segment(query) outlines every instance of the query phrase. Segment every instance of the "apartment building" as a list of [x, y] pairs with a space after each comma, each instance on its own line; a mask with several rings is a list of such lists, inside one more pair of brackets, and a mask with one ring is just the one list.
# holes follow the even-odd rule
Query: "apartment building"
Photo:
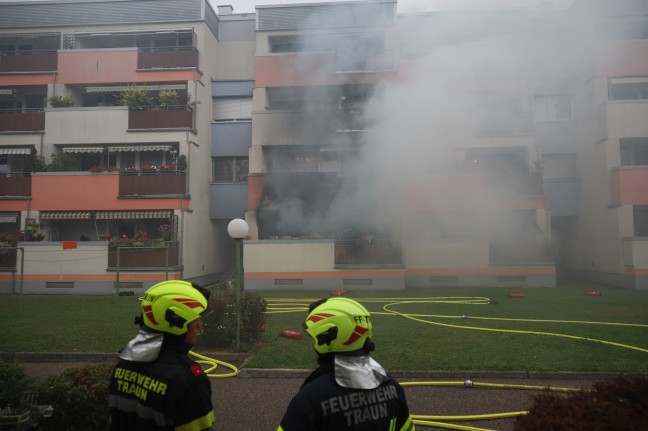
[[555, 267], [550, 251], [550, 222], [540, 174], [534, 168], [541, 159], [533, 129], [527, 71], [524, 62], [525, 11], [397, 15], [395, 0], [324, 4], [257, 6], [257, 57], [247, 219], [251, 226], [251, 239], [245, 242], [245, 287], [261, 289], [398, 289], [421, 286], [555, 286]]
[[[243, 216], [243, 207], [210, 199], [216, 186], [210, 182], [212, 167], [212, 96], [219, 88], [211, 83], [252, 77], [253, 48], [242, 47], [246, 38], [253, 47], [253, 30], [246, 35], [239, 28], [244, 16], [233, 17], [231, 8], [222, 8], [225, 24], [206, 0], [53, 1], [1, 3], [0, 7], [0, 235], [4, 246], [0, 284], [2, 292], [53, 293], [114, 293], [116, 288], [135, 293], [161, 280], [182, 278], [200, 282], [216, 281], [230, 265], [228, 255], [233, 245], [226, 232], [227, 220], [218, 217]], [[225, 215], [212, 210], [212, 206], [225, 207]], [[248, 68], [242, 75], [237, 67]]]
[[580, 185], [580, 214], [559, 227], [564, 247], [564, 265], [571, 276], [608, 284], [648, 290], [648, 125], [645, 121], [648, 117], [648, 3], [641, 1], [629, 0], [618, 2], [599, 1], [577, 1], [568, 12], [578, 17], [581, 52], [586, 54], [585, 68], [574, 91], [574, 115], [578, 124], [576, 170]]
[[[235, 253], [225, 228], [231, 218], [245, 218], [251, 229], [242, 246], [246, 290], [383, 290], [435, 286], [555, 287], [558, 276], [571, 277], [631, 288], [648, 289], [648, 198], [646, 109], [648, 73], [648, 11], [643, 1], [576, 0], [572, 2], [540, 2], [534, 7], [398, 14], [396, 0], [369, 0], [256, 6], [256, 14], [236, 14], [230, 6], [213, 7], [197, 0], [115, 1], [58, 1], [0, 4], [0, 177], [0, 232], [24, 231], [17, 252], [3, 254], [0, 275], [4, 291], [16, 291], [19, 284], [31, 292], [112, 292], [116, 283], [134, 289], [164, 277], [212, 280], [226, 277]], [[142, 91], [150, 99], [142, 106], [124, 106], [125, 95], [136, 101]], [[145, 232], [147, 241], [135, 241], [139, 232]], [[41, 173], [41, 156], [49, 166]]]

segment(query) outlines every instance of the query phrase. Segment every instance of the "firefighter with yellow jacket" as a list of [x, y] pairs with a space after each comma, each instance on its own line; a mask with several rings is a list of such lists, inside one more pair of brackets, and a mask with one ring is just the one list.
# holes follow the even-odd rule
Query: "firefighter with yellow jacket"
[[415, 430], [403, 389], [369, 353], [375, 349], [371, 341], [372, 331], [371, 315], [361, 304], [348, 298], [336, 297], [312, 303], [305, 323], [308, 334], [313, 338], [319, 366], [305, 381], [291, 401], [277, 431], [335, 431], [350, 430], [367, 431], [371, 430], [398, 431]]
[[209, 291], [185, 281], [174, 280], [159, 283], [148, 289], [140, 300], [142, 315], [135, 320], [142, 326], [139, 332], [120, 353], [118, 362], [111, 377], [109, 399], [111, 431], [200, 431], [211, 430], [214, 420], [210, 381], [199, 365], [189, 358], [188, 353], [201, 329], [202, 319], [208, 308]]

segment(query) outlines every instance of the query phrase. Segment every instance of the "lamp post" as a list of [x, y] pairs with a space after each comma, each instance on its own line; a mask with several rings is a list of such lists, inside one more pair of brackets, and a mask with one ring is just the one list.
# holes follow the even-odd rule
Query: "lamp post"
[[242, 241], [248, 233], [249, 227], [245, 220], [237, 218], [230, 221], [227, 228], [229, 236], [234, 239], [236, 243], [236, 259], [235, 276], [236, 282], [235, 286], [236, 292], [236, 337], [235, 348], [238, 352], [240, 347], [241, 305], [241, 279], [243, 275], [242, 272], [242, 258], [241, 254], [242, 248]]

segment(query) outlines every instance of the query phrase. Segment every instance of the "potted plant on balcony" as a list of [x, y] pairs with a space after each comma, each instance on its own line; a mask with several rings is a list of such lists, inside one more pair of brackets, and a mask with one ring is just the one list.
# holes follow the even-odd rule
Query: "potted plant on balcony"
[[74, 107], [74, 101], [71, 96], [67, 96], [53, 95], [54, 96], [47, 97], [46, 100], [49, 105], [54, 108], [63, 107]]
[[152, 164], [147, 164], [143, 166], [142, 167], [142, 173], [147, 174], [154, 174], [158, 172], [158, 168], [156, 165]]
[[165, 107], [178, 105], [178, 98], [176, 90], [160, 90], [158, 100], [160, 106]]
[[132, 110], [141, 110], [147, 108], [151, 105], [152, 100], [147, 91], [138, 87], [134, 85], [130, 85], [127, 90], [122, 93], [119, 99], [119, 103], [124, 106], [128, 106]]

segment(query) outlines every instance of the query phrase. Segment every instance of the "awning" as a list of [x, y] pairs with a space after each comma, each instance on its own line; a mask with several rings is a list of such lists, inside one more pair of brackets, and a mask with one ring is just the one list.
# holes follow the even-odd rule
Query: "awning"
[[108, 147], [108, 151], [111, 152], [148, 151], [168, 151], [171, 149], [171, 145], [123, 145], [121, 146], [112, 146]]
[[0, 155], [27, 155], [31, 154], [33, 148], [29, 147], [21, 147], [19, 148], [0, 148]]
[[90, 147], [63, 147], [62, 150], [65, 153], [98, 153], [103, 152], [103, 147], [99, 146], [94, 146]]
[[12, 94], [16, 91], [13, 89], [0, 89], [0, 95], [14, 95]]
[[104, 93], [123, 92], [133, 88], [149, 91], [176, 90], [186, 90], [186, 84], [169, 84], [167, 85], [151, 85], [129, 86], [112, 86], [90, 87], [86, 87], [86, 93]]
[[634, 77], [630, 78], [614, 78], [610, 79], [611, 84], [631, 84], [644, 83], [648, 83], [648, 77]]
[[90, 219], [91, 215], [91, 211], [41, 211], [39, 214], [41, 220], [77, 220]]
[[121, 219], [170, 219], [174, 212], [170, 210], [145, 210], [143, 211], [99, 211], [94, 214], [97, 220]]

